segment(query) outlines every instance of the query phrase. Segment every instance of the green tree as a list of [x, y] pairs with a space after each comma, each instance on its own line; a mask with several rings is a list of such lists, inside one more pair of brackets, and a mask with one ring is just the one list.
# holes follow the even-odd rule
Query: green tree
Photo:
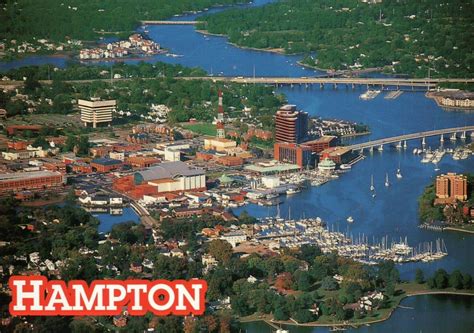
[[232, 248], [231, 244], [226, 241], [217, 239], [219, 240], [213, 240], [209, 245], [209, 253], [216, 258], [220, 262], [225, 264], [229, 262], [231, 257], [232, 257]]
[[338, 285], [335, 279], [330, 276], [327, 276], [322, 280], [321, 287], [324, 290], [334, 290], [338, 289]]
[[462, 289], [463, 287], [463, 278], [462, 273], [458, 270], [456, 270], [452, 272], [449, 277], [449, 285], [451, 288], [458, 289]]
[[434, 279], [434, 280], [436, 288], [440, 289], [444, 289], [449, 286], [448, 285], [449, 276], [445, 270], [443, 269], [439, 269], [435, 272]]
[[415, 279], [416, 283], [421, 284], [425, 282], [424, 278], [424, 274], [423, 270], [422, 270], [418, 268], [416, 271], [415, 275]]

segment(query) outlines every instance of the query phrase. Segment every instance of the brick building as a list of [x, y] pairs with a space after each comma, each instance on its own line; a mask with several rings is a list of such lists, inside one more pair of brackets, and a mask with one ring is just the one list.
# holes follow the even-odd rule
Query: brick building
[[326, 149], [327, 149], [336, 145], [337, 143], [337, 137], [335, 136], [323, 136], [319, 138], [311, 141], [306, 141], [304, 144], [311, 147], [312, 151], [315, 153], [319, 153]]
[[437, 176], [436, 181], [436, 198], [435, 203], [441, 204], [444, 203], [452, 203], [456, 201], [466, 201], [468, 196], [467, 185], [467, 177], [464, 175], [459, 175], [455, 173], [448, 173]]
[[133, 157], [129, 157], [127, 160], [127, 164], [131, 165], [132, 167], [141, 168], [149, 167], [160, 162], [160, 159], [153, 157], [135, 156]]
[[310, 146], [302, 145], [291, 143], [274, 143], [274, 159], [286, 163], [295, 164], [302, 168], [314, 165], [313, 155], [312, 150]]
[[93, 170], [95, 170], [98, 172], [109, 172], [116, 169], [120, 168], [123, 164], [122, 161], [108, 158], [99, 158], [92, 160], [90, 164]]
[[351, 149], [346, 147], [339, 146], [337, 147], [331, 147], [324, 150], [320, 153], [320, 156], [327, 158], [331, 160], [337, 164], [341, 164], [348, 163], [353, 159], [354, 155], [354, 154]]
[[28, 190], [32, 191], [49, 189], [63, 186], [65, 179], [62, 173], [55, 171], [35, 171], [31, 172], [24, 172], [0, 174], [0, 195], [7, 194], [13, 192], [23, 191]]

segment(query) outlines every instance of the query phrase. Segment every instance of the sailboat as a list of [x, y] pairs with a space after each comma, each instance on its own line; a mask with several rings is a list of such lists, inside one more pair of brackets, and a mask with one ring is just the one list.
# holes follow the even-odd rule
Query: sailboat
[[399, 165], [399, 166], [396, 173], [396, 177], [399, 179], [403, 178], [402, 177], [400, 166], [400, 162]]
[[386, 187], [389, 187], [390, 185], [388, 175], [388, 173], [386, 173], [385, 182], [386, 183], [384, 183]]
[[373, 178], [373, 174], [371, 177], [371, 184], [370, 189], [371, 191], [375, 191], [374, 183]]
[[354, 221], [353, 217], [351, 216], [350, 215], [347, 219], [348, 224], [349, 223], [353, 223]]

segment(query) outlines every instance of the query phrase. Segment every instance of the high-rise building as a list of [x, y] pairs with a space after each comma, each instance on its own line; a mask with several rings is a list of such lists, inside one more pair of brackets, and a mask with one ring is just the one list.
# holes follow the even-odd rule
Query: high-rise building
[[455, 200], [463, 201], [467, 200], [467, 177], [464, 175], [459, 175], [455, 173], [449, 173], [437, 176], [436, 181], [436, 198], [442, 200], [437, 200], [438, 204], [444, 201], [445, 203], [457, 201]]
[[216, 133], [216, 137], [219, 138], [225, 138], [224, 114], [223, 101], [223, 97], [222, 92], [220, 89], [218, 92], [218, 110], [216, 128], [217, 129]]
[[307, 137], [308, 127], [308, 113], [301, 111], [297, 111], [295, 105], [284, 105], [277, 112], [275, 118], [275, 136], [276, 142], [297, 143], [305, 141]]
[[86, 126], [92, 125], [93, 128], [95, 128], [99, 125], [105, 124], [109, 126], [112, 121], [112, 114], [116, 107], [116, 100], [106, 100], [102, 101], [97, 98], [93, 98], [90, 100], [85, 100], [79, 99], [78, 104], [81, 114], [81, 122]]

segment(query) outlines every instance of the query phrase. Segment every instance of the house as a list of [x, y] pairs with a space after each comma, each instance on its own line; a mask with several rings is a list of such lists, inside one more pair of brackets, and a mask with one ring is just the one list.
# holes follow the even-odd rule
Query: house
[[143, 271], [143, 267], [141, 263], [132, 262], [130, 265], [130, 271], [137, 273], [142, 273]]
[[233, 248], [237, 246], [239, 244], [246, 241], [248, 239], [247, 238], [246, 234], [240, 231], [234, 231], [232, 232], [227, 233], [223, 235], [222, 235], [220, 239], [224, 240], [231, 244]]
[[184, 257], [184, 251], [178, 248], [175, 248], [170, 251], [171, 253], [171, 257], [175, 257], [182, 258]]

